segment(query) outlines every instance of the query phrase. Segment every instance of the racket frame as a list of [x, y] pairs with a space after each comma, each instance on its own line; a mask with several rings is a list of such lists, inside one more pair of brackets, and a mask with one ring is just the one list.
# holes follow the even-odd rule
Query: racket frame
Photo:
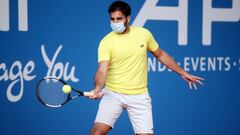
[[[39, 86], [41, 82], [47, 79], [55, 79], [61, 82], [62, 83], [64, 84], [62, 85], [68, 85], [68, 84], [59, 78], [57, 77], [51, 76], [47, 76], [43, 78], [38, 81], [36, 87], [36, 96], [37, 98], [40, 102], [41, 103], [45, 106], [48, 107], [52, 108], [56, 108], [61, 107], [71, 100], [76, 98], [80, 96], [84, 96], [84, 92], [81, 91], [73, 88], [71, 86], [71, 92], [67, 94], [68, 96], [66, 101], [60, 105], [51, 105], [44, 102], [41, 98], [38, 93], [39, 91]], [[76, 92], [77, 94], [73, 96], [71, 96], [72, 91]]]

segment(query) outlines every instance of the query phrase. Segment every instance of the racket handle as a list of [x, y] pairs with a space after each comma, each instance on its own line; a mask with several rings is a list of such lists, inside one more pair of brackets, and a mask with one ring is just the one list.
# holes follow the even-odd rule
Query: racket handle
[[87, 97], [95, 95], [94, 94], [93, 90], [92, 92], [83, 92], [84, 96], [88, 96]]
[[[92, 91], [88, 92], [83, 92], [83, 95], [87, 97], [93, 97], [94, 96], [94, 92]], [[99, 96], [97, 97], [102, 97], [103, 94], [101, 92], [97, 94]]]

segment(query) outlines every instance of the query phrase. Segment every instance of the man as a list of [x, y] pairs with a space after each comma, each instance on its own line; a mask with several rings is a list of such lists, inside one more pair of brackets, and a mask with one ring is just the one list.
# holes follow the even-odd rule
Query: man
[[203, 85], [201, 81], [199, 81], [204, 79], [196, 76], [194, 76], [189, 74], [179, 67], [173, 59], [165, 52], [161, 49], [159, 47], [151, 33], [146, 29], [138, 27], [129, 26], [131, 10], [130, 6], [126, 3], [121, 1], [114, 1], [109, 7], [108, 12], [110, 16], [112, 31], [104, 37], [100, 43], [98, 50], [98, 59], [99, 65], [95, 77], [95, 86], [93, 90], [94, 94], [88, 98], [97, 99], [102, 97], [93, 127], [91, 131], [91, 135], [105, 135], [113, 128], [116, 121], [123, 110], [127, 109], [135, 134], [140, 135], [153, 135], [152, 107], [151, 103], [151, 99], [148, 94], [147, 81], [147, 51], [149, 51], [162, 63], [172, 70], [179, 74], [182, 78], [188, 82], [190, 88], [192, 89], [192, 85], [197, 90], [196, 83]]

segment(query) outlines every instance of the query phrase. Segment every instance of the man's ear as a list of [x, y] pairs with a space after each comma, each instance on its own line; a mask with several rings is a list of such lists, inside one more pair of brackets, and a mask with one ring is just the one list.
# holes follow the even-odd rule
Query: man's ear
[[130, 16], [131, 15], [127, 16], [127, 22], [129, 25], [130, 21]]

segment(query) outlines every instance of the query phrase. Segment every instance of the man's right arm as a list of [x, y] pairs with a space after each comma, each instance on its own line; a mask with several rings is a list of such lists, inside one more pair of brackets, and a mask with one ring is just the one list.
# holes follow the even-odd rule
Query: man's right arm
[[101, 91], [104, 86], [105, 86], [107, 74], [108, 69], [109, 65], [109, 61], [100, 61], [98, 65], [98, 68], [95, 76], [94, 83], [94, 87], [93, 92], [96, 94], [93, 96], [89, 98], [97, 99], [95, 98], [100, 98], [101, 96]]

